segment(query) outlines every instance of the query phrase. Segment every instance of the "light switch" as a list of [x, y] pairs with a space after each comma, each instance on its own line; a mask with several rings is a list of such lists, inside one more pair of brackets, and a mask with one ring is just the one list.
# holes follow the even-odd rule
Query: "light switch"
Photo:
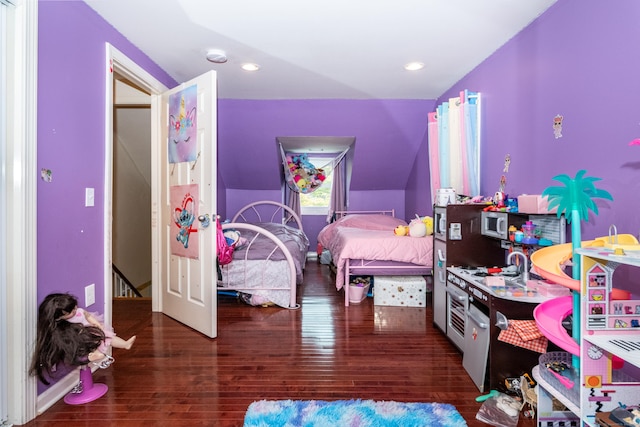
[[95, 284], [90, 284], [85, 287], [85, 307], [87, 307], [95, 303]]
[[95, 202], [94, 192], [94, 188], [85, 188], [85, 207], [90, 207], [94, 206]]

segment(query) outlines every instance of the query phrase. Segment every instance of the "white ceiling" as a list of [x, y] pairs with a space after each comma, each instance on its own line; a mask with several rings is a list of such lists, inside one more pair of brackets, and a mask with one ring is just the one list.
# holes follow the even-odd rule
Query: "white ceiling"
[[[454, 84], [552, 5], [555, 0], [198, 0], [84, 0], [88, 4], [177, 81], [183, 82], [212, 69], [218, 72], [218, 98], [246, 99], [436, 99]], [[225, 64], [212, 64], [204, 58], [208, 49], [223, 49], [229, 58]], [[416, 72], [408, 72], [402, 68], [409, 61], [423, 61], [425, 68]], [[260, 64], [260, 71], [249, 73], [239, 67], [244, 61]]]

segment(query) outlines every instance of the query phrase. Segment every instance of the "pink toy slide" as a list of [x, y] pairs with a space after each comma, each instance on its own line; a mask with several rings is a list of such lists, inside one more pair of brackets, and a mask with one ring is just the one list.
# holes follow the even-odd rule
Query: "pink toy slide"
[[534, 310], [534, 317], [538, 328], [545, 337], [562, 349], [574, 355], [580, 355], [580, 350], [578, 343], [573, 339], [562, 325], [562, 320], [572, 313], [573, 309], [572, 296], [566, 296], [548, 300], [538, 305]]
[[[562, 325], [562, 321], [573, 312], [573, 296], [568, 296], [548, 300], [538, 305], [534, 310], [534, 318], [540, 331], [552, 342], [569, 353], [580, 356], [580, 349], [578, 344]], [[565, 273], [562, 266], [571, 259], [573, 250], [571, 242], [542, 248], [534, 252], [531, 256], [531, 261], [536, 273], [548, 280], [571, 289], [580, 293], [580, 281], [572, 278]], [[597, 246], [602, 247], [608, 241], [609, 237], [602, 237], [591, 241], [583, 241], [581, 247]], [[615, 289], [612, 295], [612, 299], [625, 299], [629, 297], [623, 290], [618, 293]], [[617, 237], [628, 237], [626, 235]]]

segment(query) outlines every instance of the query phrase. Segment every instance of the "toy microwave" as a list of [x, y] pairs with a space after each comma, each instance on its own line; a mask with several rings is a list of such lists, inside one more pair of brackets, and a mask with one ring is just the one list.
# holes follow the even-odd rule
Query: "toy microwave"
[[508, 240], [509, 236], [508, 230], [512, 226], [519, 230], [526, 221], [528, 217], [506, 212], [490, 211], [483, 211], [481, 214], [481, 234], [486, 236], [504, 240]]

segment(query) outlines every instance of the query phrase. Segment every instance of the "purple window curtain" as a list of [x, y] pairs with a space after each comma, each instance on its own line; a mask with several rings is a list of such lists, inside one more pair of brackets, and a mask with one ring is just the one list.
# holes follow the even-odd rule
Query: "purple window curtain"
[[327, 223], [331, 222], [334, 211], [343, 211], [347, 209], [347, 197], [345, 173], [345, 166], [344, 155], [339, 157], [339, 161], [334, 165], [333, 172], [333, 181], [330, 204], [327, 219], [326, 218]]
[[301, 218], [301, 211], [300, 192], [292, 191], [289, 186], [285, 185], [285, 192], [287, 195], [286, 205], [290, 208]]

